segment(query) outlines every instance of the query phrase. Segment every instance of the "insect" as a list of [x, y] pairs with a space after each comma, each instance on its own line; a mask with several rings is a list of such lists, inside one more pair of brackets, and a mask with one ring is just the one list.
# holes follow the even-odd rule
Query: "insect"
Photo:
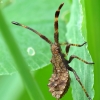
[[[87, 43], [85, 42], [82, 44], [73, 44], [67, 43], [67, 42], [63, 44], [59, 43], [59, 39], [58, 26], [58, 19], [60, 11], [60, 10], [64, 4], [63, 2], [58, 8], [58, 10], [56, 10], [55, 14], [54, 29], [55, 29], [54, 36], [54, 43], [45, 36], [33, 29], [29, 27], [14, 21], [12, 23], [16, 25], [21, 26], [25, 28], [30, 30], [38, 35], [44, 40], [48, 43], [50, 44], [52, 55], [51, 62], [53, 66], [53, 73], [50, 79], [49, 80], [49, 85], [48, 83], [49, 90], [52, 94], [52, 96], [53, 96], [58, 100], [63, 97], [63, 96], [67, 91], [70, 85], [70, 80], [69, 71], [73, 72], [74, 75], [77, 81], [78, 81], [86, 95], [88, 99], [88, 100], [92, 100], [86, 90], [81, 82], [79, 77], [76, 72], [73, 68], [69, 66], [69, 63], [71, 63], [71, 61], [75, 58], [87, 64], [95, 64], [91, 62], [88, 62], [82, 59], [77, 56], [73, 55], [70, 56], [69, 60], [66, 60], [65, 57], [67, 54], [68, 56], [68, 54], [70, 47], [71, 46], [75, 46], [80, 47], [84, 45], [85, 44]], [[66, 54], [63, 53], [62, 54], [61, 45], [66, 45]]]

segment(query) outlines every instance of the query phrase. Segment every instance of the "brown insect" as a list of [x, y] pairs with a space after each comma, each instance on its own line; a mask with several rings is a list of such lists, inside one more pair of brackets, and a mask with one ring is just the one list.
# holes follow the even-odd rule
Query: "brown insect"
[[[75, 76], [76, 80], [78, 81], [86, 95], [89, 100], [92, 100], [84, 87], [81, 82], [80, 79], [77, 74], [75, 70], [69, 66], [69, 63], [75, 58], [76, 58], [87, 64], [93, 64], [95, 63], [91, 63], [84, 60], [74, 55], [70, 56], [69, 60], [66, 60], [65, 57], [67, 55], [68, 55], [68, 54], [70, 47], [71, 46], [75, 46], [80, 47], [84, 45], [85, 43], [86, 45], [86, 42], [80, 45], [81, 44], [73, 44], [67, 43], [61, 44], [59, 43], [58, 24], [58, 18], [60, 11], [60, 10], [62, 7], [64, 3], [60, 4], [60, 5], [58, 9], [55, 13], [55, 18], [54, 27], [55, 31], [54, 36], [54, 41], [55, 41], [54, 43], [51, 41], [45, 36], [33, 29], [29, 27], [13, 21], [12, 23], [16, 25], [21, 26], [28, 29], [32, 31], [38, 35], [44, 40], [49, 43], [51, 47], [52, 57], [51, 62], [53, 65], [53, 72], [52, 76], [49, 80], [49, 85], [48, 83], [49, 90], [52, 94], [52, 96], [53, 96], [58, 100], [66, 93], [70, 85], [70, 80], [69, 71], [72, 71]], [[67, 45], [66, 48], [66, 54], [64, 54], [63, 54], [61, 49], [61, 45]]]

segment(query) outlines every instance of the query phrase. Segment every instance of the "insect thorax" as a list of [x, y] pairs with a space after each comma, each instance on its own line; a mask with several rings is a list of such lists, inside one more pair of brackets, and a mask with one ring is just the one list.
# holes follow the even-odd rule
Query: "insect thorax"
[[56, 73], [68, 71], [66, 67], [67, 66], [66, 63], [67, 60], [64, 58], [64, 54], [62, 54], [60, 45], [55, 43], [51, 45], [52, 56], [51, 63], [52, 63], [54, 67], [54, 71], [55, 73], [58, 72]]

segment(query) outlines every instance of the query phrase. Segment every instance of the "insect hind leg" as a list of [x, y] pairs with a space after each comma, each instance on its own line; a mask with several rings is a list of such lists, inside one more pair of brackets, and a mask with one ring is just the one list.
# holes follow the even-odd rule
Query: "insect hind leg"
[[69, 69], [72, 73], [73, 72], [74, 75], [76, 79], [79, 83], [86, 95], [89, 100], [92, 100], [85, 88], [82, 83], [79, 77], [74, 69], [70, 67], [68, 67], [68, 71]]

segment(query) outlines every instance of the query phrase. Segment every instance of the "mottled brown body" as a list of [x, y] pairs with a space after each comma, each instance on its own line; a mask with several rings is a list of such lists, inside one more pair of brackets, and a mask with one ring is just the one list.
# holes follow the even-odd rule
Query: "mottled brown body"
[[[44, 40], [48, 43], [49, 43], [51, 47], [52, 57], [51, 62], [53, 65], [53, 73], [50, 79], [49, 80], [49, 85], [48, 83], [49, 90], [56, 99], [58, 100], [66, 93], [68, 89], [70, 84], [70, 80], [69, 71], [73, 72], [74, 75], [77, 81], [78, 81], [82, 88], [88, 99], [88, 100], [92, 100], [86, 90], [81, 82], [79, 77], [76, 72], [73, 68], [69, 66], [69, 63], [75, 58], [82, 61], [83, 62], [87, 64], [93, 64], [95, 63], [88, 62], [74, 55], [71, 55], [68, 61], [67, 59], [66, 61], [65, 56], [67, 56], [70, 48], [70, 46], [75, 46], [80, 47], [84, 45], [85, 44], [87, 43], [85, 41], [84, 43], [80, 45], [81, 44], [72, 44], [66, 43], [60, 44], [59, 41], [58, 26], [58, 18], [60, 11], [60, 10], [62, 7], [64, 3], [62, 3], [58, 8], [58, 9], [55, 13], [55, 20], [54, 27], [55, 31], [54, 36], [54, 40], [55, 42], [53, 43], [45, 36], [35, 30], [34, 29], [14, 21], [12, 23], [16, 25], [21, 26], [30, 30], [38, 35]], [[61, 49], [61, 45], [66, 45], [66, 50], [65, 48], [66, 54], [63, 54]]]
[[69, 87], [70, 83], [70, 78], [68, 69], [66, 65], [66, 59], [64, 58], [64, 54], [61, 53], [61, 49], [59, 44], [59, 46], [55, 43], [56, 44], [52, 44], [51, 49], [53, 55], [52, 56], [51, 62], [53, 65], [53, 72], [52, 76], [49, 80], [49, 85], [48, 83], [49, 89], [49, 91], [53, 94], [51, 95], [58, 99], [62, 97], [67, 91]]

